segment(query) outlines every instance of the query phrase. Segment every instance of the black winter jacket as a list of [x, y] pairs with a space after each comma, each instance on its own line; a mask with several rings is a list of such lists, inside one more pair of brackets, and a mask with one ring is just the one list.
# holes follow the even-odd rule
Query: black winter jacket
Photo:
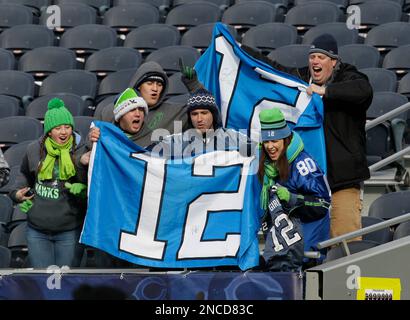
[[[327, 177], [332, 192], [351, 187], [359, 186], [360, 182], [364, 181], [370, 177], [366, 156], [366, 136], [365, 132], [366, 112], [370, 105], [373, 97], [373, 91], [366, 75], [360, 72], [353, 66], [345, 63], [339, 62], [335, 68], [332, 78], [326, 85], [326, 94], [322, 97], [324, 106], [324, 130], [326, 146], [327, 160]], [[268, 63], [276, 69], [289, 73], [298, 77], [307, 82], [310, 80], [309, 68], [295, 69], [286, 68], [272, 61], [251, 48], [246, 46], [241, 46], [245, 51], [256, 58]]]

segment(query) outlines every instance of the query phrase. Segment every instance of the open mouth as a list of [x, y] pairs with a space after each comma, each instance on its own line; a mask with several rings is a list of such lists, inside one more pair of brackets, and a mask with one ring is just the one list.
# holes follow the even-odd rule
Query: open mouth
[[140, 119], [134, 119], [132, 122], [132, 124], [140, 124]]
[[64, 142], [68, 139], [67, 138], [66, 136], [62, 137], [61, 136], [59, 137], [60, 141]]
[[322, 70], [322, 68], [320, 67], [313, 67], [312, 69], [315, 76], [321, 75], [320, 74]]

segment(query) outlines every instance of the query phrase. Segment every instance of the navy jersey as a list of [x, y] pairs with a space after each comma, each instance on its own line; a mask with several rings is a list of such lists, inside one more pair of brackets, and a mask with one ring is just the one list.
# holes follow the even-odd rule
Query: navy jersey
[[265, 262], [265, 269], [277, 272], [296, 272], [300, 270], [303, 263], [304, 253], [303, 234], [301, 222], [299, 218], [290, 216], [284, 210], [276, 194], [276, 187], [274, 186], [269, 189], [269, 199], [268, 210], [269, 214], [265, 216], [265, 220], [262, 225], [262, 229], [265, 237], [265, 247], [263, 255]]

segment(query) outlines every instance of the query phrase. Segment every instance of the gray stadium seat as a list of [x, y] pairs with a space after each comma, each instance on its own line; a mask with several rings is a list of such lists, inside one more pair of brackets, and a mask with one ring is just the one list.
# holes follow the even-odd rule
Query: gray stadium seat
[[0, 70], [13, 70], [15, 67], [15, 58], [12, 52], [9, 51], [5, 49], [0, 48]]
[[45, 10], [46, 8], [47, 7], [51, 5], [52, 1], [50, 0], [0, 0], [1, 5], [2, 4], [18, 4], [23, 5], [27, 7], [37, 16], [39, 16], [41, 11]]
[[24, 114], [24, 110], [20, 107], [20, 103], [18, 99], [14, 97], [4, 95], [0, 95], [0, 118], [4, 118], [6, 117], [22, 115]]
[[95, 118], [87, 116], [74, 116], [75, 130], [76, 132], [80, 134], [81, 138], [81, 141], [84, 142], [88, 134], [90, 127], [91, 122], [96, 120]]
[[41, 120], [43, 120], [46, 112], [47, 112], [47, 105], [50, 100], [55, 97], [63, 100], [66, 107], [72, 114], [74, 116], [79, 116], [84, 115], [86, 109], [86, 105], [84, 100], [80, 96], [70, 93], [60, 93], [56, 94], [45, 95], [37, 98], [27, 106], [25, 115], [27, 116]]
[[[376, 242], [368, 240], [364, 240], [360, 241], [352, 241], [348, 243], [347, 243], [350, 253], [352, 254], [360, 252], [377, 246], [378, 245], [380, 245]], [[344, 250], [340, 245], [329, 250], [327, 253], [325, 262], [327, 262], [335, 260], [343, 257], [346, 256]]]
[[26, 263], [28, 248], [27, 250], [26, 231], [27, 223], [23, 222], [14, 228], [11, 233], [9, 239], [8, 244], [8, 248], [11, 250], [12, 256], [10, 267], [16, 268], [27, 267]]
[[360, 12], [360, 27], [361, 31], [365, 30], [365, 32], [374, 27], [375, 26], [383, 24], [392, 22], [401, 21], [402, 17], [402, 10], [401, 5], [392, 1], [378, 0], [370, 1], [359, 4]]
[[98, 103], [107, 97], [110, 96], [119, 94], [127, 88], [131, 80], [137, 69], [136, 67], [131, 69], [127, 69], [115, 72], [108, 75], [102, 80], [99, 86], [97, 96], [96, 102]]
[[19, 55], [29, 50], [40, 47], [51, 46], [55, 46], [55, 41], [54, 34], [51, 30], [46, 27], [41, 25], [29, 24], [23, 25], [17, 25], [8, 29], [4, 30], [0, 35], [0, 47], [6, 49], [13, 51], [14, 55]]
[[321, 35], [326, 34], [330, 34], [336, 39], [338, 47], [350, 44], [355, 44], [358, 40], [358, 31], [355, 29], [347, 29], [346, 23], [340, 22], [331, 22], [327, 23], [321, 24], [311, 28], [304, 34], [302, 42], [304, 44], [311, 44], [315, 38]]
[[308, 66], [308, 61], [310, 45], [300, 45], [296, 44], [292, 45], [285, 46], [278, 48], [270, 53], [269, 53], [268, 57], [283, 66], [291, 68], [302, 68]]
[[296, 44], [298, 40], [298, 36], [296, 28], [294, 26], [284, 23], [277, 23], [273, 22], [271, 23], [267, 23], [252, 27], [244, 34], [242, 40], [242, 44], [251, 47], [258, 49], [264, 54], [267, 54], [273, 50], [283, 46], [289, 45]]
[[124, 47], [127, 47], [136, 49], [144, 56], [160, 48], [168, 46], [179, 45], [181, 38], [179, 30], [174, 26], [163, 24], [151, 24], [142, 26], [128, 33], [125, 39], [124, 43]]
[[360, 72], [366, 74], [373, 89], [373, 92], [381, 92], [386, 91], [395, 92], [397, 87], [397, 77], [395, 73], [389, 70], [381, 68], [367, 68], [363, 69], [359, 69]]
[[132, 48], [120, 47], [111, 47], [109, 48], [103, 49], [96, 52], [89, 56], [85, 64], [84, 69], [88, 71], [93, 72], [99, 77], [104, 77], [111, 72], [115, 72], [120, 70], [133, 68], [137, 68], [141, 65], [142, 58], [141, 54], [136, 50]]
[[[325, 1], [331, 2], [335, 4], [339, 7], [344, 10], [348, 7], [349, 3], [349, 0], [325, 0]], [[296, 6], [300, 5], [304, 3], [310, 2], [312, 0], [294, 0], [294, 5]]]
[[408, 100], [410, 97], [410, 73], [407, 73], [399, 82], [397, 91], [401, 94], [407, 96]]
[[166, 19], [165, 18], [166, 14], [169, 12], [171, 5], [172, 0], [114, 0], [113, 2], [113, 6], [120, 6], [137, 3], [140, 2], [148, 3], [152, 4], [158, 8], [161, 18], [161, 22]]
[[11, 251], [7, 248], [3, 246], [0, 245], [0, 268], [9, 268], [11, 264]]
[[0, 94], [14, 97], [18, 98], [21, 102], [23, 107], [27, 105], [33, 98], [35, 94], [35, 85], [33, 76], [29, 74], [25, 73], [21, 71], [11, 70], [4, 70], [0, 72]]
[[405, 221], [407, 222], [400, 223], [395, 230], [393, 236], [393, 240], [396, 240], [410, 235], [410, 221]]
[[12, 216], [9, 222], [6, 224], [5, 228], [10, 234], [14, 228], [23, 223], [27, 221], [27, 213], [22, 212], [19, 206], [17, 205], [16, 205], [12, 213]]
[[381, 195], [380, 197], [374, 200], [371, 204], [369, 208], [368, 215], [372, 217], [377, 217], [386, 220], [408, 213], [410, 213], [410, 191], [398, 191]]
[[264, 1], [251, 1], [245, 2], [238, 3], [228, 8], [223, 14], [221, 22], [234, 26], [238, 31], [240, 33], [246, 32], [250, 28], [254, 26], [266, 23], [273, 22], [283, 22], [284, 18], [283, 17], [284, 14], [283, 5], [279, 4], [275, 5]]
[[[181, 45], [190, 46], [196, 49], [201, 52], [205, 51], [208, 47], [212, 39], [213, 30], [216, 23], [208, 23], [202, 24], [197, 26], [190, 29], [184, 33], [181, 39]], [[235, 40], [239, 37], [235, 28], [229, 25], [227, 25], [228, 30]]]
[[195, 26], [206, 23], [216, 22], [220, 21], [221, 17], [221, 10], [216, 4], [209, 2], [191, 2], [172, 8], [168, 14], [165, 21], [166, 24], [175, 26], [180, 30], [186, 30]]
[[19, 4], [11, 3], [6, 4], [0, 2], [0, 30], [3, 30], [12, 27], [16, 25], [33, 24], [34, 23], [33, 14], [32, 10], [25, 6]]
[[200, 53], [195, 49], [191, 47], [187, 46], [168, 46], [170, 47], [165, 47], [153, 52], [146, 57], [146, 62], [150, 61], [154, 61], [161, 65], [165, 72], [170, 75], [180, 70], [179, 61], [180, 57], [182, 59], [185, 65], [193, 66], [200, 56]]
[[4, 156], [10, 167], [16, 166], [20, 166], [21, 163], [24, 155], [25, 155], [27, 148], [27, 146], [34, 140], [27, 140], [13, 145], [4, 152]]
[[115, 30], [105, 25], [91, 24], [81, 25], [72, 28], [64, 32], [60, 40], [60, 46], [70, 49], [75, 51], [78, 57], [87, 56], [94, 52], [99, 50], [117, 45], [117, 35]]
[[378, 50], [374, 47], [369, 45], [363, 44], [348, 44], [350, 45], [345, 45], [338, 48], [338, 53], [342, 61], [351, 64], [355, 66], [359, 69], [368, 68], [375, 68], [379, 66], [380, 58], [380, 54]]
[[92, 101], [95, 97], [96, 92], [97, 88], [97, 78], [95, 74], [91, 72], [83, 70], [65, 70], [54, 74], [52, 74], [45, 79], [42, 84], [39, 91], [39, 96], [58, 93], [70, 93], [75, 94], [79, 96], [85, 101]]
[[408, 45], [404, 45], [390, 51], [385, 57], [383, 61], [383, 68], [385, 68], [394, 71], [398, 76], [402, 76], [410, 71], [410, 44]]
[[[374, 2], [378, 0], [350, 0], [350, 5], [357, 5], [367, 2]], [[403, 5], [403, 0], [385, 0], [388, 2], [394, 2], [400, 4], [398, 5]]]
[[404, 22], [392, 22], [377, 26], [371, 29], [368, 33], [365, 39], [365, 44], [367, 44], [375, 47], [381, 52], [386, 52], [392, 49], [405, 45], [410, 44], [410, 23]]
[[106, 12], [103, 19], [103, 24], [111, 27], [117, 30], [117, 34], [126, 34], [132, 30], [140, 26], [150, 24], [158, 23], [160, 18], [158, 9], [153, 5], [149, 3], [137, 2], [138, 3], [121, 6], [113, 7]]
[[36, 119], [28, 117], [22, 116], [16, 116], [14, 117], [9, 117], [0, 119], [0, 143], [8, 147], [14, 144], [29, 140], [34, 140], [40, 137], [43, 133], [43, 127], [40, 121]]
[[[383, 228], [383, 229], [366, 234], [362, 236], [363, 241], [364, 240], [368, 240], [376, 242], [380, 244], [386, 243], [390, 241], [392, 238], [392, 234], [389, 227], [388, 227]], [[362, 224], [362, 228], [368, 227], [382, 222], [385, 220], [376, 217], [362, 216], [361, 219]]]
[[210, 2], [215, 4], [223, 11], [227, 9], [231, 4], [231, 1], [229, 0], [174, 0], [173, 3], [173, 7], [174, 7], [188, 3], [195, 2], [202, 2], [200, 1]]
[[4, 195], [0, 195], [0, 228], [2, 228], [1, 224], [7, 224], [10, 220], [12, 216], [13, 208], [13, 201], [8, 196]]
[[75, 53], [68, 49], [60, 47], [40, 47], [26, 52], [20, 59], [18, 65], [18, 69], [24, 72], [32, 74], [36, 80], [41, 80], [53, 73], [69, 69], [77, 69], [78, 64]]
[[109, 95], [104, 98], [104, 99], [100, 101], [96, 107], [94, 115], [94, 118], [97, 120], [103, 120], [103, 118], [102, 116], [104, 108], [108, 105], [114, 105], [114, 101], [116, 100], [118, 96], [117, 94], [112, 94], [114, 95]]
[[88, 5], [98, 10], [99, 14], [102, 15], [110, 8], [111, 4], [111, 0], [54, 0], [54, 3], [58, 5], [63, 4], [79, 3]]
[[305, 3], [301, 4], [290, 9], [287, 14], [285, 20], [286, 23], [293, 25], [302, 33], [315, 26], [325, 23], [336, 22], [340, 22], [344, 21], [343, 13], [341, 9], [335, 4], [327, 1], [310, 1]]
[[[56, 27], [54, 30], [57, 34], [61, 33], [68, 29], [79, 25], [88, 24], [95, 24], [97, 21], [97, 13], [96, 9], [88, 5], [82, 3], [76, 2], [73, 3], [69, 2], [58, 4], [61, 11], [61, 17], [60, 26]], [[40, 24], [46, 25], [49, 19], [53, 13], [47, 13], [47, 11], [43, 11], [40, 17]]]

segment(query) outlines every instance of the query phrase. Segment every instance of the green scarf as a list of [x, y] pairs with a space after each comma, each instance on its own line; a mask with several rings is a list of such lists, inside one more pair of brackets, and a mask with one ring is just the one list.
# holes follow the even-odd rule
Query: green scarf
[[[266, 210], [268, 205], [269, 199], [269, 188], [276, 183], [276, 178], [280, 175], [274, 163], [267, 159], [264, 164], [265, 173], [263, 179], [263, 185], [261, 193], [260, 201], [262, 209]], [[304, 148], [303, 142], [300, 136], [295, 132], [293, 132], [293, 136], [290, 144], [287, 149], [286, 154], [289, 164], [294, 161], [294, 160]]]
[[40, 181], [45, 180], [49, 180], [53, 178], [53, 172], [56, 158], [58, 158], [59, 174], [59, 180], [67, 180], [72, 177], [75, 176], [76, 172], [75, 168], [70, 156], [70, 151], [73, 145], [73, 138], [72, 135], [65, 144], [61, 145], [57, 143], [48, 136], [45, 141], [45, 145], [47, 153], [46, 157], [42, 164], [41, 169], [38, 175], [38, 178]]

